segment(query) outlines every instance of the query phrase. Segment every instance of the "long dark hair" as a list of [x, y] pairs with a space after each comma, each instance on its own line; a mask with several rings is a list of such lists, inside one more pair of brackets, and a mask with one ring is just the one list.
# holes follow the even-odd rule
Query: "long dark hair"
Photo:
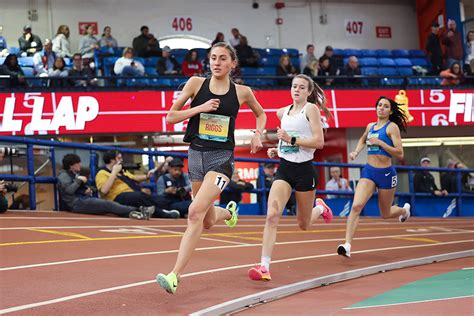
[[406, 132], [407, 124], [407, 117], [403, 110], [399, 107], [403, 104], [399, 104], [393, 100], [389, 98], [384, 96], [380, 96], [377, 100], [375, 104], [376, 109], [381, 99], [386, 99], [390, 104], [392, 114], [390, 114], [389, 119], [389, 120], [397, 125], [401, 131]]
[[332, 117], [332, 115], [326, 105], [327, 104], [327, 100], [323, 90], [308, 76], [303, 74], [300, 74], [295, 76], [293, 80], [297, 78], [305, 79], [308, 83], [308, 89], [311, 93], [308, 97], [307, 101], [316, 104], [325, 114], [328, 119]]

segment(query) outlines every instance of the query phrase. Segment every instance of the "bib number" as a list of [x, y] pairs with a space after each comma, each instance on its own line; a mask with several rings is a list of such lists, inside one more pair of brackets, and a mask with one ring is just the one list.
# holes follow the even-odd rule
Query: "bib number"
[[216, 176], [215, 183], [215, 184], [221, 191], [222, 192], [226, 186], [227, 184], [227, 180], [226, 180], [221, 176]]
[[[376, 145], [372, 145], [367, 141], [366, 143], [368, 147], [369, 152], [370, 151], [376, 151], [380, 150], [380, 146]], [[371, 138], [379, 138], [379, 134], [377, 133], [369, 133], [367, 137], [368, 139]]]
[[206, 140], [221, 142], [226, 142], [228, 139], [228, 134], [230, 119], [230, 117], [221, 115], [211, 114], [205, 113], [201, 113], [199, 123], [199, 138]]

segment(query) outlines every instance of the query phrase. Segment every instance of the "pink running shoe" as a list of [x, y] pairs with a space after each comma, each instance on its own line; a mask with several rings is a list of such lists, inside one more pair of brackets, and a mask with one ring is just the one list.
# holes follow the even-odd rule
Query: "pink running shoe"
[[331, 222], [333, 218], [333, 214], [331, 209], [326, 204], [322, 199], [318, 198], [316, 200], [316, 206], [321, 205], [324, 209], [323, 213], [321, 215], [326, 223], [330, 223]]
[[258, 281], [270, 281], [271, 279], [270, 273], [269, 272], [264, 266], [258, 265], [248, 270], [248, 275], [251, 280]]

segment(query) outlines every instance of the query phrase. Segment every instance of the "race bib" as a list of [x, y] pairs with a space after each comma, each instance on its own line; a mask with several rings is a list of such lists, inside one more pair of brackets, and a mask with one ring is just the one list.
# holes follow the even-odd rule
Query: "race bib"
[[211, 114], [205, 113], [201, 113], [199, 123], [199, 132], [198, 137], [202, 139], [207, 140], [222, 142], [226, 142], [228, 139], [228, 134], [230, 119], [230, 117], [221, 115]]
[[[296, 145], [291, 145], [291, 143], [286, 142], [282, 140], [280, 143], [280, 150], [282, 153], [289, 154], [298, 153], [299, 151], [299, 146], [295, 144]], [[298, 138], [299, 134], [297, 132], [293, 131], [287, 131], [290, 137], [294, 137]]]
[[366, 143], [369, 151], [376, 151], [380, 150], [380, 146], [376, 145], [371, 145], [368, 140], [370, 138], [379, 138], [379, 134], [377, 133], [369, 133], [367, 137], [367, 139]]

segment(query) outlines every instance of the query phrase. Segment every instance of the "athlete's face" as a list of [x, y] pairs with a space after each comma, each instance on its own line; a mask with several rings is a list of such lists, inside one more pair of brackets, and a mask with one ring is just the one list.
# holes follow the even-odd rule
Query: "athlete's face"
[[215, 47], [210, 54], [210, 67], [213, 75], [217, 77], [222, 77], [228, 75], [231, 71], [236, 65], [236, 61], [232, 60], [229, 50], [224, 47]]
[[292, 98], [294, 102], [304, 101], [305, 102], [311, 93], [311, 91], [309, 91], [309, 85], [308, 81], [302, 78], [294, 78], [292, 82], [291, 91]]
[[377, 114], [378, 118], [384, 119], [387, 118], [392, 114], [390, 102], [386, 99], [380, 99], [377, 105], [376, 111], [377, 109]]

